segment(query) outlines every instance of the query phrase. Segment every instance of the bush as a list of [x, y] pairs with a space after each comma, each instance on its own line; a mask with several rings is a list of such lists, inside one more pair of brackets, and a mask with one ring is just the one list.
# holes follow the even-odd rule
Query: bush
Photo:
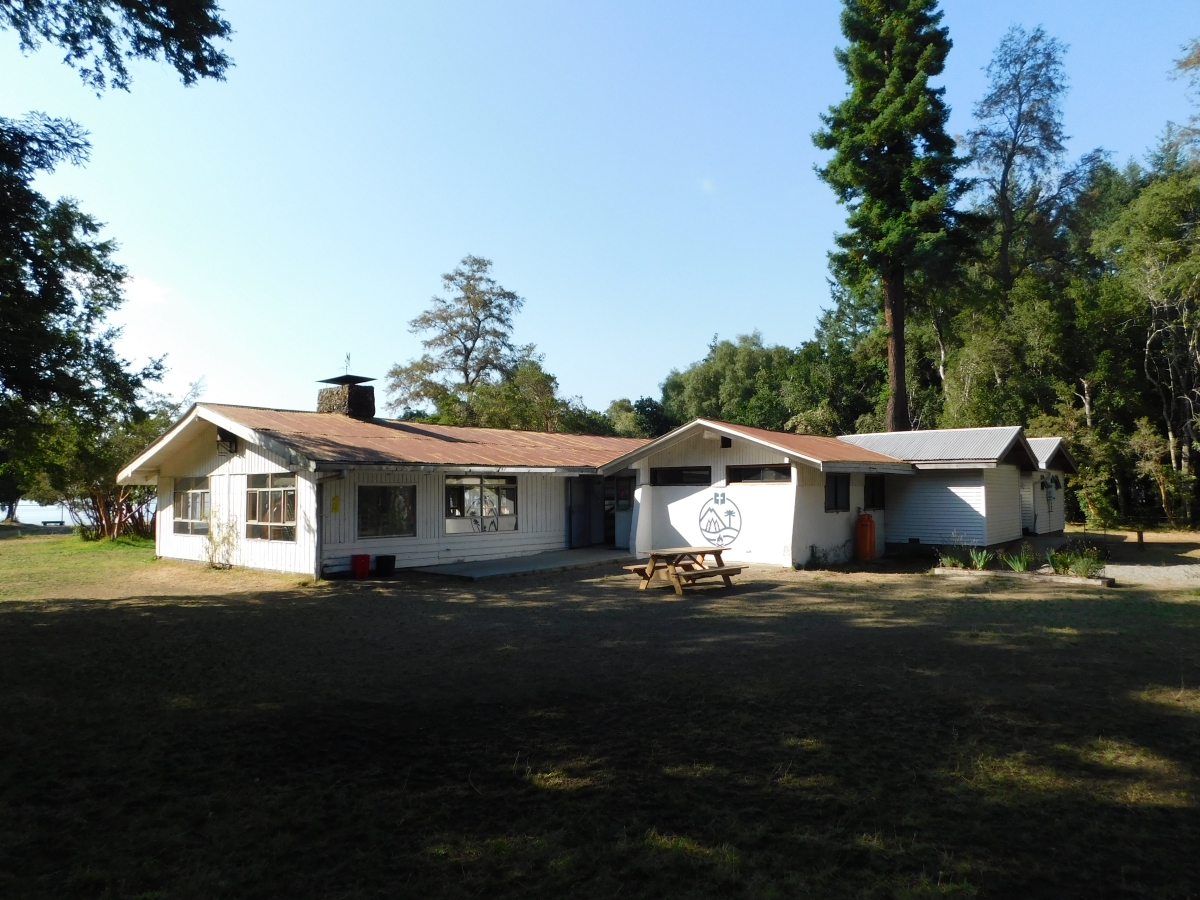
[[1001, 554], [1000, 558], [1012, 571], [1021, 572], [1025, 572], [1030, 569], [1035, 558], [1033, 549], [1029, 543], [1025, 542], [1021, 544], [1016, 553], [1010, 554]]
[[1049, 550], [1046, 554], [1047, 561], [1055, 575], [1063, 575], [1070, 574], [1070, 561], [1069, 554], [1064, 551], [1057, 552], [1053, 550]]
[[962, 548], [953, 548], [947, 549], [943, 548], [939, 550], [939, 566], [945, 568], [966, 568], [966, 563], [962, 552]]
[[985, 570], [995, 556], [992, 552], [985, 549], [972, 548], [969, 552], [972, 567], [977, 570]]

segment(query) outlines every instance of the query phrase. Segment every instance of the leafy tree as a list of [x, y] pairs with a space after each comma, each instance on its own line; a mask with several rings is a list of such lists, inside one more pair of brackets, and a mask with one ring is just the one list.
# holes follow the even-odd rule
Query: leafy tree
[[1045, 257], [1041, 250], [1056, 232], [1057, 216], [1065, 207], [1061, 201], [1079, 175], [1075, 171], [1059, 173], [1065, 152], [1061, 100], [1066, 91], [1066, 78], [1062, 60], [1066, 47], [1039, 28], [1029, 31], [1014, 25], [1005, 35], [988, 66], [989, 90], [973, 111], [978, 125], [968, 133], [967, 144], [992, 214], [996, 240], [990, 273], [1006, 296], [1027, 266]]
[[872, 278], [879, 282], [887, 332], [888, 390], [885, 423], [888, 430], [909, 430], [905, 348], [906, 280], [918, 274], [946, 271], [963, 252], [965, 235], [957, 228], [955, 205], [963, 189], [955, 174], [963, 164], [945, 127], [949, 111], [942, 98], [943, 89], [931, 87], [928, 80], [942, 73], [951, 44], [935, 0], [845, 0], [840, 24], [849, 44], [835, 53], [851, 89], [849, 97], [821, 117], [825, 127], [812, 137], [819, 148], [834, 151], [833, 158], [817, 172], [848, 208], [848, 230], [835, 238], [840, 249], [831, 259], [844, 284]]
[[17, 31], [22, 51], [32, 51], [45, 41], [67, 51], [63, 61], [77, 69], [85, 84], [99, 92], [110, 86], [127, 90], [131, 81], [125, 62], [135, 59], [163, 59], [174, 67], [185, 84], [191, 85], [201, 78], [222, 79], [231, 61], [215, 42], [229, 38], [232, 28], [221, 16], [221, 10], [213, 0], [0, 0], [0, 25]]
[[104, 416], [114, 404], [130, 404], [143, 381], [157, 377], [162, 367], [157, 361], [137, 373], [129, 370], [112, 345], [117, 333], [104, 324], [105, 315], [120, 306], [126, 272], [114, 259], [115, 244], [97, 237], [101, 226], [68, 199], [51, 203], [31, 187], [37, 174], [51, 171], [61, 161], [78, 161], [87, 154], [88, 144], [75, 124], [34, 114], [19, 122], [0, 119], [0, 318], [0, 443], [16, 455], [35, 435], [43, 410], [62, 407]]
[[1112, 258], [1123, 280], [1142, 301], [1146, 326], [1143, 354], [1145, 376], [1158, 393], [1172, 468], [1186, 476], [1195, 474], [1190, 451], [1195, 442], [1195, 424], [1200, 413], [1200, 209], [1200, 170], [1185, 174], [1176, 174], [1147, 186], [1096, 240], [1096, 249]]
[[475, 388], [515, 370], [522, 360], [532, 354], [532, 347], [516, 348], [512, 342], [513, 319], [524, 303], [523, 298], [499, 285], [490, 275], [492, 261], [468, 254], [453, 271], [442, 276], [443, 285], [450, 296], [434, 296], [429, 309], [409, 322], [412, 333], [429, 335], [421, 341], [426, 353], [404, 365], [397, 364], [389, 370], [387, 390], [393, 410], [430, 402], [440, 407], [465, 401]]

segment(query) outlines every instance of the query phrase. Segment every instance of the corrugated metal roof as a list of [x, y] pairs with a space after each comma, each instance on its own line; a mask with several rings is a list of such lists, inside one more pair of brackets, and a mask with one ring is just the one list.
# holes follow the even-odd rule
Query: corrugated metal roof
[[1064, 442], [1061, 437], [1026, 438], [1037, 458], [1040, 468], [1054, 468], [1077, 474], [1078, 469]]
[[873, 447], [856, 446], [848, 448], [845, 443], [833, 437], [783, 432], [707, 419], [698, 421], [714, 424], [751, 439], [788, 450], [798, 455], [824, 463], [833, 462], [899, 463], [905, 461]]
[[850, 435], [842, 436], [838, 440], [913, 462], [998, 462], [1007, 455], [1014, 442], [1023, 441], [1022, 430], [1018, 425], [1001, 427], [948, 429]]
[[200, 406], [285, 444], [316, 463], [397, 465], [410, 464], [527, 467], [595, 467], [648, 443], [642, 439], [528, 432], [510, 430], [432, 425], [384, 419], [364, 421], [338, 414], [282, 410], [205, 403]]

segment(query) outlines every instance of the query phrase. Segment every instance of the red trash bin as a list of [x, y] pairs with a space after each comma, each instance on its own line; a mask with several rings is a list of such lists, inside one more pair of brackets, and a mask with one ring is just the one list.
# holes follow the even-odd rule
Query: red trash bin
[[352, 578], [357, 579], [365, 579], [369, 577], [370, 571], [370, 555], [366, 554], [356, 554], [351, 556], [351, 570]]

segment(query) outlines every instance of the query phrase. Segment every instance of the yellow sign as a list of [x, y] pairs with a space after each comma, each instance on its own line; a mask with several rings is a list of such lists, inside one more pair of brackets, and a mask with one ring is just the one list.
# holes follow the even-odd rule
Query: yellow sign
[[339, 513], [340, 509], [340, 495], [333, 495], [331, 498], [331, 511], [335, 514]]

